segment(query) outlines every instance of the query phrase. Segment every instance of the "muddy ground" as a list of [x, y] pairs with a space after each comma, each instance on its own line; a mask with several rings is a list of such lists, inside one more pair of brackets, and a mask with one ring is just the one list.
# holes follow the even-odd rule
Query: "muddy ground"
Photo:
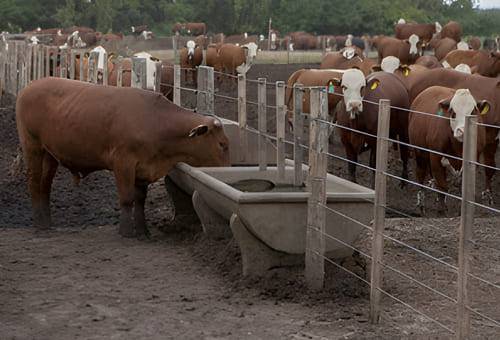
[[[305, 287], [302, 267], [272, 269], [264, 278], [242, 278], [238, 248], [233, 239], [213, 240], [189, 230], [200, 226], [195, 223], [181, 231], [168, 228], [173, 206], [161, 182], [153, 185], [145, 208], [154, 238], [147, 242], [120, 238], [116, 231], [119, 212], [113, 178], [108, 172], [93, 173], [75, 188], [69, 172], [60, 168], [53, 186], [52, 207], [55, 231], [37, 234], [31, 227], [31, 211], [25, 178], [9, 171], [18, 149], [13, 108], [2, 108], [0, 114], [0, 339], [163, 339], [167, 338], [208, 339], [296, 339], [451, 338], [450, 334], [441, 327], [401, 305], [384, 297], [381, 325], [369, 324], [369, 286], [340, 268], [338, 264], [327, 263], [326, 289], [320, 293], [309, 292]], [[451, 265], [456, 265], [459, 218], [429, 219], [390, 219], [386, 233]], [[427, 259], [394, 242], [386, 241], [387, 264], [456, 299], [456, 274], [449, 267]], [[431, 316], [449, 328], [454, 328], [456, 308], [452, 302], [413, 283], [386, 268], [383, 289]], [[473, 253], [473, 275], [500, 285], [500, 219], [484, 216], [476, 220]], [[472, 307], [500, 321], [500, 290], [470, 277]], [[395, 209], [414, 215], [414, 189], [399, 190], [398, 183], [390, 183], [388, 198]], [[283, 80], [300, 65], [259, 66], [250, 71], [249, 78], [265, 76], [271, 81]], [[489, 322], [473, 318], [474, 338], [498, 338], [500, 331]], [[236, 118], [236, 104], [217, 98], [216, 110], [229, 118]], [[370, 252], [370, 234], [364, 232], [356, 246], [363, 252]], [[331, 166], [335, 174], [346, 175], [346, 166], [337, 162]], [[341, 263], [364, 279], [366, 273], [359, 267]], [[330, 150], [343, 156], [343, 150], [337, 141]], [[400, 165], [397, 160], [391, 160], [390, 167], [397, 174]], [[256, 100], [256, 91], [249, 85], [249, 100]], [[369, 176], [360, 172], [361, 184], [369, 184]], [[255, 124], [255, 110], [249, 105], [251, 124]], [[273, 105], [273, 87], [269, 87], [268, 103]], [[458, 209], [451, 204], [450, 216]], [[499, 188], [498, 175], [493, 186]]]

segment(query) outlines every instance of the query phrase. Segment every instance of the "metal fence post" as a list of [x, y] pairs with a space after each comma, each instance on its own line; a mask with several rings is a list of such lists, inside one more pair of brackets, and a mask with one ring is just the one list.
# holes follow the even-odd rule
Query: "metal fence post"
[[285, 179], [285, 139], [286, 119], [287, 109], [285, 105], [285, 85], [284, 81], [277, 81], [276, 84], [276, 125], [277, 147], [277, 181], [283, 183]]
[[173, 100], [174, 104], [180, 106], [181, 104], [181, 88], [180, 90], [181, 84], [181, 70], [180, 65], [176, 64], [174, 66], [174, 79]]
[[267, 168], [267, 147], [266, 138], [265, 134], [267, 134], [267, 109], [266, 78], [258, 78], [258, 127], [259, 133], [258, 148], [258, 152], [259, 170], [264, 172]]
[[325, 89], [319, 87], [311, 89], [310, 97], [311, 101], [310, 114], [310, 140], [309, 163], [310, 167], [309, 171], [311, 195], [308, 200], [308, 210], [306, 234], [305, 269], [305, 274], [306, 282], [309, 288], [315, 290], [319, 290], [323, 288], [324, 282], [324, 264], [325, 242], [326, 210], [322, 205], [326, 205], [326, 185], [327, 165], [328, 137], [329, 127], [322, 124], [318, 119], [327, 120], [328, 110], [327, 94]]
[[470, 338], [470, 299], [468, 291], [468, 277], [470, 270], [471, 244], [470, 242], [472, 238], [475, 208], [473, 203], [475, 199], [476, 183], [476, 166], [473, 162], [477, 161], [477, 136], [478, 132], [477, 121], [477, 116], [471, 115], [466, 115], [463, 145], [463, 161], [462, 184], [461, 219], [460, 224], [459, 243], [458, 266], [458, 289], [457, 304], [458, 308], [457, 315], [457, 339], [466, 339]]
[[384, 241], [383, 234], [385, 226], [386, 185], [387, 181], [385, 173], [387, 170], [388, 148], [388, 141], [390, 121], [390, 101], [383, 99], [379, 101], [379, 107], [377, 139], [376, 167], [375, 186], [374, 217], [374, 222], [372, 236], [372, 253], [371, 276], [370, 299], [370, 319], [372, 323], [378, 323], [380, 318], [380, 289], [382, 281], [382, 270], [381, 261], [382, 263]]
[[247, 131], [246, 132], [247, 124], [247, 119], [246, 96], [246, 74], [238, 74], [238, 122], [239, 126], [240, 156], [240, 161], [245, 161], [248, 146]]
[[302, 169], [303, 161], [303, 154], [302, 145], [304, 136], [303, 119], [302, 109], [303, 103], [303, 88], [302, 84], [294, 84], [293, 91], [293, 99], [294, 103], [293, 120], [294, 146], [294, 185], [299, 186], [303, 185], [303, 173]]

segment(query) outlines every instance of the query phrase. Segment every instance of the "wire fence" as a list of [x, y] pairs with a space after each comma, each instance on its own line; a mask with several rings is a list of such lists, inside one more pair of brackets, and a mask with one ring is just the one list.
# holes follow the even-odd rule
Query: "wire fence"
[[[470, 320], [488, 322], [480, 325], [500, 334], [499, 309], [484, 311], [470, 300], [472, 284], [468, 279], [494, 290], [493, 297], [500, 303], [500, 281], [479, 268], [471, 268], [472, 246], [479, 248], [479, 255], [484, 256], [490, 253], [500, 259], [500, 250], [473, 239], [475, 208], [480, 208], [495, 216], [500, 213], [500, 209], [477, 201], [475, 182], [476, 167], [495, 172], [500, 170], [493, 164], [477, 161], [477, 138], [465, 138], [461, 153], [451, 150], [439, 150], [389, 137], [390, 112], [396, 110], [425, 117], [452, 120], [449, 117], [398, 106], [382, 101], [377, 102], [363, 99], [364, 103], [376, 105], [377, 126], [369, 130], [332, 121], [328, 114], [328, 94], [326, 88], [313, 86], [309, 87], [269, 83], [260, 79], [247, 79], [245, 75], [237, 75], [216, 71], [209, 67], [201, 66], [196, 69], [166, 65], [174, 69], [174, 78], [169, 81], [159, 78], [154, 82], [159, 85], [153, 90], [160, 91], [161, 86], [173, 89], [175, 103], [186, 108], [182, 103], [181, 90], [196, 95], [196, 105], [186, 109], [208, 114], [215, 114], [214, 97], [237, 104], [238, 122], [241, 130], [263, 139], [277, 151], [284, 145], [294, 148], [294, 160], [300, 155], [300, 167], [294, 166], [302, 171], [302, 156], [308, 156], [309, 176], [305, 181], [311, 193], [306, 232], [306, 278], [311, 287], [324, 286], [324, 263], [331, 264], [370, 286], [371, 321], [375, 323], [381, 318], [380, 294], [434, 323], [449, 334], [456, 334], [458, 338], [466, 338], [471, 335]], [[59, 57], [55, 51], [45, 46], [31, 46], [17, 42], [7, 49], [4, 43], [0, 42], [0, 89], [15, 95], [31, 81], [50, 75], [76, 78], [76, 69], [83, 70], [81, 57], [78, 65], [75, 59], [77, 53], [65, 52], [65, 57]], [[388, 167], [388, 143], [416, 151], [461, 163], [460, 177], [464, 183], [460, 194], [454, 194], [442, 187], [393, 174]], [[374, 211], [370, 222], [363, 222], [352, 212], [342, 210], [329, 202], [326, 186], [328, 161], [356, 166], [369, 171], [375, 179], [374, 198], [359, 198], [373, 206]], [[387, 180], [404, 182], [420, 191], [424, 190], [458, 201], [461, 207], [458, 235], [449, 230], [449, 222], [435, 219], [431, 222], [411, 215], [397, 207], [387, 203]], [[382, 274], [384, 270], [422, 289], [447, 301], [457, 312], [456, 322], [440, 321], [441, 316], [423, 310], [407, 301], [409, 296], [399, 297], [383, 287]], [[396, 236], [386, 226], [386, 212], [394, 213], [436, 232], [432, 236], [433, 242], [444, 238], [454, 241], [459, 254], [455, 260], [452, 255], [437, 256], [432, 251], [411, 243], [403, 234]], [[403, 252], [407, 256], [417, 256], [433, 264], [432, 271], [438, 273], [452, 273], [454, 277], [450, 283], [456, 290], [435, 288], [425, 276], [419, 277], [408, 273], [410, 269], [388, 265], [387, 250]], [[372, 150], [376, 155], [376, 164], [367, 164], [329, 151], [328, 138], [331, 132], [336, 136], [336, 131], [350, 134], [351, 138], [373, 139], [377, 144]], [[326, 256], [325, 239], [332, 241], [351, 251], [361, 255], [371, 262], [371, 273], [369, 281]], [[359, 227], [371, 235], [372, 242], [371, 249], [363, 249], [352, 242], [327, 232], [328, 214]], [[282, 105], [283, 99], [277, 98], [275, 105], [268, 105], [266, 89], [272, 87], [292, 90], [293, 107]], [[132, 65], [132, 86], [146, 89], [149, 83], [145, 76], [148, 64], [134, 59]], [[237, 95], [216, 93], [214, 75], [226, 76], [237, 81], [238, 88]], [[481, 129], [500, 129], [495, 125], [484, 123], [478, 118], [466, 117], [465, 134], [476, 136]], [[286, 137], [284, 120], [291, 113], [294, 122], [309, 117], [308, 136], [304, 135], [304, 126], [294, 126], [292, 139]], [[254, 128], [249, 125], [247, 114], [248, 106], [256, 107], [259, 121], [276, 121], [275, 136], [265, 123]], [[181, 86], [181, 71], [197, 72], [197, 88]], [[91, 82], [105, 82], [97, 74], [96, 64], [90, 60], [87, 66]], [[251, 84], [257, 84], [257, 101], [247, 99], [247, 86]], [[311, 105], [305, 113], [302, 106], [304, 95], [308, 98]], [[267, 116], [267, 110], [276, 112], [270, 120]], [[67, 71], [56, 74], [57, 66], [61, 69], [65, 66]], [[479, 269], [480, 273], [473, 273], [473, 269]], [[104, 78], [109, 70], [104, 69]], [[259, 163], [265, 161], [260, 156]], [[394, 246], [385, 245], [386, 241]], [[334, 93], [343, 98], [342, 94]]]

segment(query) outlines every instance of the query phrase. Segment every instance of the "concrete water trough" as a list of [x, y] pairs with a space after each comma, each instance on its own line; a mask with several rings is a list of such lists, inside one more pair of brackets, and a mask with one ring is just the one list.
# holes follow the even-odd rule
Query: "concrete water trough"
[[[277, 167], [270, 167], [262, 171], [256, 166], [246, 166], [219, 168], [195, 168], [181, 162], [169, 175], [171, 181], [188, 193], [192, 193], [193, 205], [205, 232], [211, 235], [233, 234], [241, 250], [244, 275], [260, 275], [270, 268], [297, 263], [303, 261], [305, 251], [308, 199], [310, 194], [307, 187], [294, 187], [294, 166], [285, 166], [285, 180], [277, 183]], [[374, 191], [332, 175], [328, 175], [326, 186], [328, 207], [350, 216], [365, 224], [369, 223], [373, 215], [372, 201], [374, 197]], [[363, 229], [360, 225], [343, 218], [333, 213], [327, 213], [326, 233], [351, 246]], [[326, 236], [326, 255], [331, 258], [341, 258], [349, 256], [353, 253], [350, 248]], [[304, 178], [307, 178], [308, 168], [303, 166]]]

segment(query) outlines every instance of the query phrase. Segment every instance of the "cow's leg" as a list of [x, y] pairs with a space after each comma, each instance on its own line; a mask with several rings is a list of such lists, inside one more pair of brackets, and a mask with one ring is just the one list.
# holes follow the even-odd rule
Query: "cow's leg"
[[352, 147], [348, 146], [346, 146], [346, 153], [347, 159], [351, 162], [348, 162], [348, 166], [349, 180], [355, 183], [357, 183], [356, 176], [356, 164], [358, 160], [358, 154], [354, 151]]
[[41, 220], [44, 228], [49, 228], [51, 224], [50, 203], [50, 196], [52, 183], [58, 167], [58, 163], [56, 159], [52, 157], [49, 153], [45, 152], [43, 157], [41, 182], [40, 185], [40, 206]]
[[[441, 163], [442, 155], [432, 154], [430, 157], [431, 165], [431, 169], [432, 175], [436, 181], [436, 185], [437, 189], [443, 192], [448, 192], [448, 187], [446, 177], [446, 170]], [[445, 194], [438, 193], [438, 214], [445, 214], [446, 212]]]
[[39, 229], [46, 229], [50, 227], [44, 223], [44, 219], [42, 217], [41, 190], [41, 184], [43, 169], [43, 161], [44, 151], [38, 146], [26, 146], [25, 152], [25, 156], [27, 167], [28, 183], [31, 196], [33, 215], [33, 222], [35, 227]]
[[150, 233], [146, 225], [145, 213], [144, 211], [145, 203], [147, 195], [148, 187], [148, 182], [143, 182], [137, 181], [135, 185], [135, 197], [134, 214], [136, 234], [138, 238], [150, 238]]
[[[426, 178], [429, 167], [429, 162], [427, 154], [416, 150], [415, 152], [416, 166], [416, 179], [419, 184], [423, 185]], [[420, 187], [417, 194], [417, 207], [420, 211], [421, 215], [425, 215], [425, 194], [424, 189]]]
[[135, 172], [133, 166], [125, 167], [124, 166], [115, 168], [114, 173], [118, 191], [121, 211], [119, 233], [125, 237], [131, 237], [135, 236], [134, 229], [133, 210], [135, 195]]
[[[491, 187], [492, 178], [495, 173], [495, 169], [487, 168], [485, 166], [485, 188], [481, 195], [482, 196], [482, 200], [488, 202], [491, 206], [493, 203], [493, 197]], [[493, 143], [491, 143], [485, 146], [483, 153], [483, 160], [485, 165], [493, 167], [496, 167], [495, 156], [498, 146], [498, 142], [496, 141]]]

